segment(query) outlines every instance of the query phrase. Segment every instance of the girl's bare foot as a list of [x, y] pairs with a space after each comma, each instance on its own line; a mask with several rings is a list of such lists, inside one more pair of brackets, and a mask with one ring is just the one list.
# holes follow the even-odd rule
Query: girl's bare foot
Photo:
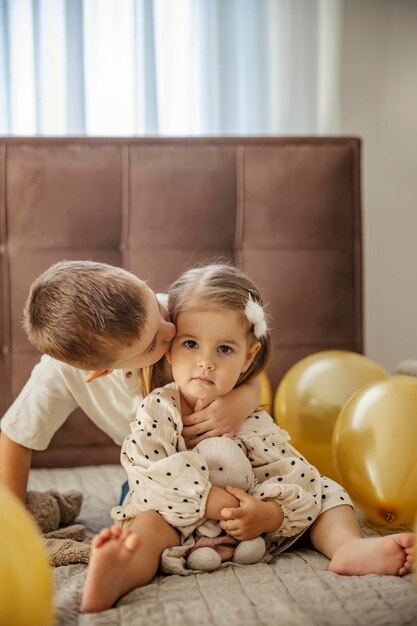
[[122, 595], [123, 583], [133, 556], [140, 543], [138, 535], [127, 529], [121, 529], [118, 525], [103, 529], [93, 540], [91, 556], [87, 572], [87, 576], [84, 588], [81, 607], [83, 612], [88, 613], [99, 612], [111, 608], [116, 601]]
[[371, 574], [394, 575], [403, 575], [410, 571], [414, 558], [413, 533], [400, 533], [381, 537], [371, 538], [357, 538], [339, 548], [330, 561], [329, 571], [344, 575], [362, 575]]

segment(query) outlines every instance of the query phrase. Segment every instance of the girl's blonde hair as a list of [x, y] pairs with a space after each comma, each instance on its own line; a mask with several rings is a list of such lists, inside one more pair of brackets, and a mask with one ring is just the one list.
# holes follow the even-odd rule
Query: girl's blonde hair
[[253, 342], [259, 342], [261, 346], [248, 369], [242, 373], [237, 382], [236, 386], [248, 381], [257, 376], [266, 366], [270, 353], [271, 346], [270, 335], [268, 330], [259, 338], [255, 336], [253, 324], [250, 323], [245, 314], [245, 308], [250, 298], [256, 302], [263, 308], [264, 306], [259, 290], [247, 274], [236, 267], [223, 263], [213, 263], [191, 269], [183, 273], [169, 288], [169, 301], [168, 308], [174, 325], [179, 312], [217, 307], [235, 310], [242, 315], [242, 320], [248, 324], [250, 334]]

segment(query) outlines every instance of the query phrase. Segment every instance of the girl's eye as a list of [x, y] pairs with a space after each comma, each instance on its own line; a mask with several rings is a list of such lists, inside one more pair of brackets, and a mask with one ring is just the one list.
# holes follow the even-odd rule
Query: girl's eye
[[195, 349], [197, 346], [197, 342], [193, 340], [188, 340], [184, 342], [184, 346], [189, 349]]
[[229, 346], [225, 345], [221, 345], [220, 347], [219, 345], [218, 351], [222, 354], [228, 354], [232, 352], [232, 350]]

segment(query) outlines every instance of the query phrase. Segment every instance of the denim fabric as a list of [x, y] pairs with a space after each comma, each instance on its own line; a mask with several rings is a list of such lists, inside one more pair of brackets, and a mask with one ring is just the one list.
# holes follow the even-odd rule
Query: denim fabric
[[120, 498], [119, 503], [119, 505], [122, 505], [125, 498], [129, 490], [129, 488], [128, 481], [125, 481], [122, 486]]

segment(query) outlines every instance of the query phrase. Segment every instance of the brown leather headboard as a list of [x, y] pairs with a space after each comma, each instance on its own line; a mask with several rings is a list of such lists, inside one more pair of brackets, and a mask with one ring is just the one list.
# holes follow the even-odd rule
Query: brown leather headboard
[[[26, 339], [21, 326], [21, 312], [31, 281], [51, 264], [60, 259], [90, 259], [123, 266], [144, 279], [157, 291], [165, 291], [172, 280], [188, 266], [220, 256], [232, 259], [248, 271], [261, 288], [273, 321], [273, 356], [268, 370], [274, 389], [282, 375], [295, 362], [309, 353], [332, 348], [362, 351], [362, 302], [360, 200], [360, 141], [356, 138], [216, 138], [106, 138], [0, 138], [0, 206], [1, 262], [0, 287], [1, 306], [0, 407], [1, 415], [22, 387], [38, 357]], [[72, 416], [55, 436], [50, 450], [35, 454], [35, 465], [69, 465], [118, 461], [118, 449], [80, 414]]]

